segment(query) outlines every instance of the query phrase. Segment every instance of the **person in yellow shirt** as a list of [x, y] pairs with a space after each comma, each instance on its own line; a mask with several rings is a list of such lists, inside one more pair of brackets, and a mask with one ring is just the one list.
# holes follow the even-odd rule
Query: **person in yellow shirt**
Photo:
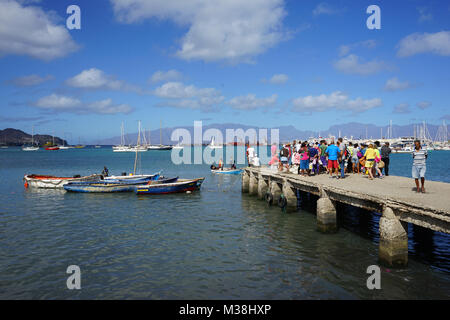
[[372, 169], [373, 168], [376, 155], [376, 152], [372, 143], [371, 143], [365, 153], [363, 158], [365, 159], [365, 167], [368, 172], [370, 181], [371, 180], [373, 180], [373, 176]]

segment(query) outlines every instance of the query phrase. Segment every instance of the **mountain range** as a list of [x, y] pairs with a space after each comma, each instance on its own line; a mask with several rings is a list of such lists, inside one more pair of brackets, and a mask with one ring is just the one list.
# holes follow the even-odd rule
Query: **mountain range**
[[[382, 136], [387, 138], [388, 126], [380, 126], [369, 124], [352, 122], [344, 124], [331, 126], [329, 129], [322, 131], [302, 130], [302, 127], [286, 126], [278, 126], [280, 143], [299, 139], [304, 140], [313, 137], [320, 137], [339, 136], [346, 137], [374, 139], [378, 139]], [[259, 129], [265, 129], [267, 128], [254, 127], [242, 124], [227, 123], [223, 124], [219, 124], [203, 125], [202, 130], [204, 134], [207, 129], [217, 129], [222, 132], [223, 138], [226, 139], [226, 129], [242, 129], [245, 131], [253, 128], [258, 132]], [[418, 126], [423, 128], [423, 124], [411, 124], [407, 125], [392, 125], [392, 137], [397, 137], [414, 136], [415, 128], [418, 136], [419, 134]], [[188, 130], [193, 142], [194, 130], [193, 126], [180, 127], [164, 128], [161, 130], [162, 144], [175, 144], [178, 142], [171, 140], [172, 132], [176, 129], [184, 129]], [[159, 144], [160, 140], [160, 129], [148, 131], [144, 132], [147, 140], [151, 139], [150, 144]], [[113, 145], [120, 144], [120, 136], [101, 140], [99, 144], [106, 145]], [[431, 124], [426, 125], [430, 138], [435, 139], [439, 126]], [[138, 133], [130, 133], [125, 135], [125, 140], [126, 144], [136, 144]], [[268, 128], [267, 136], [267, 141], [271, 142], [270, 128]], [[251, 137], [250, 142], [256, 141], [254, 137]], [[208, 143], [211, 141], [203, 141], [203, 143]]]
[[[31, 144], [32, 139], [32, 135], [26, 133], [20, 130], [11, 128], [7, 128], [0, 131], [0, 145], [15, 146], [20, 146], [28, 144]], [[43, 135], [35, 134], [33, 138], [35, 144], [41, 146], [48, 142], [53, 143], [53, 137], [50, 135]], [[54, 137], [54, 143], [57, 145], [61, 145], [66, 144], [68, 142], [58, 137]]]

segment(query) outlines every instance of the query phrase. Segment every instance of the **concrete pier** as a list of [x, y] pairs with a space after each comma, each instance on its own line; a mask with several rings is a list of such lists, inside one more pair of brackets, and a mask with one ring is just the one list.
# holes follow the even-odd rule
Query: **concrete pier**
[[337, 230], [336, 212], [335, 203], [327, 197], [320, 197], [317, 202], [317, 226], [318, 230], [324, 233], [335, 233]]
[[266, 167], [256, 168], [250, 167], [245, 169], [242, 178], [242, 191], [247, 192], [246, 184], [248, 178], [248, 192], [255, 195], [259, 194], [259, 199], [264, 199], [264, 195], [268, 192], [273, 196], [273, 204], [276, 205], [281, 195], [286, 199], [286, 211], [295, 211], [297, 207], [297, 190], [319, 196], [317, 203], [317, 222], [318, 230], [325, 233], [332, 233], [337, 231], [338, 227], [336, 221], [336, 203], [342, 203], [372, 211], [382, 213], [379, 224], [380, 239], [379, 250], [379, 258], [383, 264], [391, 266], [405, 266], [408, 261], [408, 234], [407, 223], [409, 223], [439, 232], [450, 233], [450, 184], [441, 182], [427, 181], [426, 186], [427, 194], [419, 194], [414, 191], [414, 180], [409, 178], [390, 176], [381, 179], [369, 180], [365, 176], [350, 174], [344, 179], [336, 179], [324, 174], [318, 176], [302, 177], [296, 174], [273, 171]]
[[252, 195], [257, 195], [258, 189], [258, 185], [257, 172], [249, 172], [249, 194]]

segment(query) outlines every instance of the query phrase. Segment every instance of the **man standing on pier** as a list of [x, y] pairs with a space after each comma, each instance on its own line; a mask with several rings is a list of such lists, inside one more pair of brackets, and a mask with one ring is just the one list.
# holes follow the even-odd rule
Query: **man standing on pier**
[[343, 138], [339, 137], [341, 138], [338, 138], [337, 147], [338, 145], [340, 154], [338, 160], [339, 160], [339, 164], [341, 172], [341, 177], [339, 178], [344, 179], [345, 177], [345, 168], [346, 146], [343, 142]]
[[328, 156], [328, 167], [330, 175], [331, 178], [334, 170], [336, 174], [336, 178], [339, 179], [338, 166], [339, 168], [338, 160], [338, 156], [339, 158], [340, 151], [339, 147], [334, 144], [334, 141], [331, 141], [330, 145], [327, 148], [325, 152]]
[[[416, 193], [421, 193], [419, 192], [425, 193], [424, 185], [426, 168], [427, 150], [422, 149], [421, 145], [420, 140], [415, 140], [415, 148], [412, 154], [413, 157], [412, 176], [415, 180], [416, 186]], [[421, 180], [421, 189], [419, 186], [419, 177]]]
[[391, 149], [389, 145], [390, 145], [389, 142], [387, 142], [382, 146], [381, 151], [381, 159], [384, 163], [384, 170], [385, 176], [389, 176], [389, 165]]

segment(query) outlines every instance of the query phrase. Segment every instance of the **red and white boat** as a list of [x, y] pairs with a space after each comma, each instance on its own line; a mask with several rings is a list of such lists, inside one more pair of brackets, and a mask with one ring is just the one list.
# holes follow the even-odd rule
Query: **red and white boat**
[[58, 147], [46, 147], [45, 150], [52, 151], [61, 149]]
[[64, 185], [71, 182], [93, 182], [101, 180], [102, 176], [98, 174], [95, 174], [88, 176], [59, 177], [46, 175], [38, 175], [33, 174], [29, 175], [25, 175], [23, 179], [25, 188], [31, 187], [36, 188], [47, 188], [56, 189], [63, 188]]

